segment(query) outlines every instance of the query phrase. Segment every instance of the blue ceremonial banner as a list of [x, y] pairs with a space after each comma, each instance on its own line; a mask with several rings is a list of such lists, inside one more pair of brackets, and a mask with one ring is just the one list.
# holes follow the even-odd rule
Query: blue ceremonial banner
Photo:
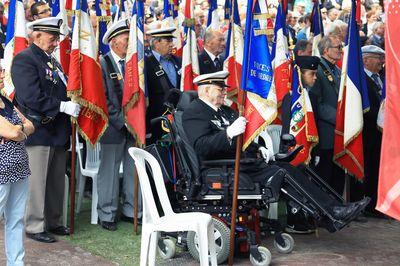
[[361, 96], [362, 102], [362, 108], [364, 111], [368, 110], [370, 106], [369, 101], [365, 75], [362, 57], [360, 42], [359, 31], [356, 19], [356, 5], [354, 0], [353, 1], [352, 10], [352, 14], [350, 19], [350, 23], [346, 40], [346, 46], [348, 45], [349, 52], [349, 56], [347, 73], [348, 77], [352, 82], [358, 90]]
[[95, 33], [97, 38], [98, 50], [99, 55], [103, 55], [109, 52], [109, 45], [105, 45], [102, 41], [104, 35], [107, 30], [108, 26], [108, 23], [111, 23], [111, 15], [109, 10], [110, 6], [108, 5], [106, 1], [100, 0], [95, 0], [95, 5], [94, 3], [97, 20], [97, 33]]
[[224, 19], [228, 20], [230, 19], [231, 9], [231, 5], [232, 5], [230, 0], [225, 0], [224, 11]]
[[260, 8], [258, 0], [248, 0], [246, 18], [245, 35], [244, 52], [242, 68], [242, 82], [243, 90], [249, 91], [254, 93], [265, 99], [268, 97], [273, 78], [273, 72], [271, 63], [271, 59], [266, 32], [266, 27], [261, 28], [260, 21], [262, 19], [266, 21], [266, 14], [260, 14]]
[[292, 121], [294, 117], [295, 119], [293, 120], [301, 120], [297, 118], [298, 114], [302, 114], [302, 106], [300, 102], [299, 103], [299, 99], [301, 95], [301, 91], [299, 90], [303, 89], [300, 87], [299, 76], [298, 71], [299, 73], [298, 66], [294, 65], [293, 69], [291, 91], [292, 89], [291, 108], [291, 115]]
[[314, 4], [313, 9], [311, 15], [311, 25], [310, 32], [312, 32], [314, 37], [320, 34], [323, 36], [324, 34], [323, 25], [320, 8], [321, 8], [321, 6], [317, 0]]

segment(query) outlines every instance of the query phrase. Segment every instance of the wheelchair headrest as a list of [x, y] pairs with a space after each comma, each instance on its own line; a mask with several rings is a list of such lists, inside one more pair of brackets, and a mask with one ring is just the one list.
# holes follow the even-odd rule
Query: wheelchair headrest
[[180, 99], [177, 106], [177, 110], [184, 111], [187, 106], [194, 100], [199, 97], [197, 91], [186, 91], [181, 94]]

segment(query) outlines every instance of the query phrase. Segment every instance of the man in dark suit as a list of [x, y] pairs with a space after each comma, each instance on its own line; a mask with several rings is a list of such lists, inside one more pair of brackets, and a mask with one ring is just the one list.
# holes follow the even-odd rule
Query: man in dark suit
[[[198, 90], [199, 98], [194, 100], [183, 112], [182, 121], [183, 128], [190, 143], [193, 147], [200, 160], [206, 160], [235, 158], [235, 151], [237, 136], [241, 135], [245, 131], [247, 120], [243, 117], [238, 117], [237, 113], [229, 107], [223, 105], [224, 99], [227, 93], [225, 80], [229, 74], [226, 70], [214, 73], [202, 75], [195, 78], [194, 81], [198, 86]], [[300, 193], [295, 191], [282, 180], [290, 177], [296, 180], [296, 182], [337, 220], [342, 221], [341, 225], [343, 226], [348, 222], [357, 217], [369, 201], [367, 198], [357, 203], [352, 203], [348, 205], [343, 205], [333, 199], [318, 187], [296, 168], [288, 166], [283, 169], [281, 166], [267, 164], [273, 157], [273, 153], [264, 147], [259, 146], [258, 144], [252, 143], [244, 153], [242, 153], [241, 157], [257, 158], [262, 159], [250, 164], [240, 166], [241, 173], [246, 173], [254, 182], [260, 182], [262, 186], [267, 187], [269, 179], [272, 177], [276, 180], [280, 178], [281, 182], [272, 182], [275, 191], [279, 191], [281, 186], [291, 193]], [[340, 230], [341, 226], [337, 225], [331, 228], [333, 231]]]
[[[119, 181], [119, 170], [122, 162], [123, 166], [123, 182], [122, 184], [123, 200], [121, 215], [121, 220], [131, 222], [133, 222], [133, 201], [134, 197], [133, 193], [134, 163], [128, 152], [128, 148], [134, 146], [135, 142], [134, 138], [128, 131], [125, 124], [125, 119], [122, 104], [125, 68], [125, 59], [127, 51], [129, 36], [129, 27], [128, 20], [123, 19], [116, 22], [108, 29], [103, 38], [103, 43], [110, 46], [110, 52], [103, 56], [100, 60], [109, 115], [109, 126], [100, 140], [101, 147], [100, 152], [101, 161], [99, 168], [97, 188], [98, 194], [98, 210], [100, 225], [107, 230], [114, 231], [117, 229], [116, 220], [116, 215], [119, 203], [119, 190], [120, 186]], [[139, 198], [139, 211], [140, 209], [140, 196]]]
[[200, 74], [205, 74], [212, 73], [223, 70], [223, 60], [224, 60], [221, 56], [225, 49], [225, 40], [224, 36], [221, 32], [216, 30], [208, 29], [205, 34], [204, 39], [204, 50], [199, 56], [199, 62]]
[[146, 113], [148, 139], [147, 143], [153, 143], [162, 137], [162, 131], [160, 124], [151, 125], [150, 120], [164, 114], [168, 108], [164, 106], [164, 103], [168, 101], [173, 103], [177, 103], [177, 99], [173, 99], [180, 87], [181, 71], [181, 60], [172, 54], [173, 46], [173, 41], [175, 28], [162, 28], [160, 29], [151, 30], [147, 32], [151, 37], [150, 43], [151, 47], [151, 55], [145, 58], [146, 68], [146, 81], [149, 103]]
[[363, 140], [364, 162], [364, 170], [365, 176], [364, 187], [365, 195], [371, 197], [371, 202], [367, 208], [367, 212], [366, 215], [381, 215], [375, 209], [377, 197], [378, 182], [380, 159], [380, 155], [382, 135], [381, 131], [377, 128], [377, 119], [382, 97], [383, 81], [379, 74], [383, 67], [384, 62], [385, 50], [373, 45], [369, 45], [362, 47], [362, 53], [365, 73], [367, 84], [370, 107], [369, 111], [364, 114]]
[[42, 18], [28, 24], [28, 28], [32, 31], [33, 42], [30, 46], [15, 57], [11, 69], [11, 75], [15, 90], [15, 100], [18, 107], [26, 117], [34, 123], [36, 130], [28, 139], [26, 143], [32, 175], [30, 179], [29, 196], [25, 219], [27, 236], [37, 241], [49, 243], [57, 241], [48, 231], [60, 235], [69, 235], [69, 228], [62, 226], [61, 218], [63, 209], [64, 179], [66, 167], [66, 150], [69, 146], [69, 140], [71, 133], [70, 116], [77, 117], [81, 107], [67, 98], [66, 91], [66, 78], [62, 71], [62, 68], [51, 55], [58, 44], [62, 20], [57, 18]]
[[328, 184], [334, 188], [339, 195], [343, 194], [345, 176], [344, 171], [333, 162], [333, 153], [336, 119], [336, 114], [337, 104], [340, 82], [341, 70], [336, 66], [336, 62], [341, 59], [342, 46], [340, 38], [334, 35], [322, 37], [318, 47], [321, 56], [321, 60], [317, 72], [317, 79], [314, 85], [310, 90], [310, 98], [313, 103], [313, 108], [318, 129], [319, 140], [318, 151], [320, 160], [316, 167], [317, 173], [326, 180]]

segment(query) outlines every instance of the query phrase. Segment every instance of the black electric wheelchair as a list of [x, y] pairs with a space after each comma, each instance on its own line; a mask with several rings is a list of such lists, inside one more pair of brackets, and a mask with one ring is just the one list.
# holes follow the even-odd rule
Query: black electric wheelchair
[[[217, 262], [222, 264], [228, 257], [230, 244], [230, 228], [232, 195], [234, 168], [234, 160], [216, 160], [200, 162], [192, 147], [189, 143], [182, 125], [182, 114], [185, 108], [193, 99], [197, 98], [197, 92], [184, 92], [176, 108], [170, 107], [172, 111], [170, 117], [164, 116], [152, 120], [152, 123], [161, 123], [167, 132], [166, 136], [155, 144], [146, 147], [158, 160], [167, 180], [167, 185], [171, 202], [177, 212], [199, 211], [208, 213], [212, 215], [216, 232], [216, 242]], [[245, 173], [241, 173], [239, 184], [237, 219], [235, 231], [235, 250], [239, 254], [250, 254], [250, 260], [253, 265], [268, 265], [271, 260], [271, 254], [267, 248], [259, 246], [261, 235], [274, 235], [274, 247], [281, 253], [290, 253], [294, 246], [294, 239], [288, 234], [283, 232], [284, 226], [276, 219], [270, 219], [260, 216], [260, 210], [266, 210], [270, 203], [277, 202], [281, 196], [286, 199], [293, 214], [302, 211], [318, 220], [329, 219], [335, 220], [327, 211], [308, 195], [296, 182], [295, 178], [286, 175], [284, 171], [278, 171], [268, 179], [268, 183], [263, 186], [252, 181]], [[195, 259], [199, 258], [197, 238], [194, 232], [188, 232], [175, 235], [178, 245], [186, 247]], [[160, 239], [159, 244], [160, 254], [165, 258], [172, 257], [175, 244], [165, 237]], [[306, 171], [318, 185], [324, 187], [329, 194], [341, 201], [344, 200], [331, 189], [310, 169], [306, 167]], [[299, 146], [286, 153], [279, 153], [275, 155], [276, 160], [290, 162], [303, 147]], [[283, 135], [281, 141], [284, 146], [294, 146], [295, 141], [292, 135]], [[287, 182], [291, 187], [290, 191], [282, 189], [281, 182]], [[250, 159], [242, 159], [241, 163], [252, 163]]]

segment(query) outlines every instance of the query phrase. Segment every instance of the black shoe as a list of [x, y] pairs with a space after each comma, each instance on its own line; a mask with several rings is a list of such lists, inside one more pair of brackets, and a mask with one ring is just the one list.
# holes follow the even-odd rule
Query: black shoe
[[[133, 217], [129, 217], [122, 214], [121, 215], [120, 220], [126, 222], [133, 224], [134, 224], [134, 219]], [[140, 218], [138, 218], [138, 224], [141, 225], [142, 223], [142, 219]]]
[[116, 231], [117, 229], [117, 227], [116, 222], [112, 222], [102, 221], [100, 219], [99, 225], [100, 223], [101, 227], [107, 230], [112, 231]]
[[63, 236], [71, 235], [70, 234], [70, 228], [63, 226], [58, 226], [58, 227], [51, 229], [48, 231], [56, 235]]
[[345, 222], [351, 221], [358, 217], [361, 212], [365, 209], [368, 204], [370, 200], [371, 199], [367, 197], [362, 200], [358, 202], [347, 204], [349, 205], [343, 206], [337, 206], [333, 207], [333, 217], [338, 220]]
[[56, 240], [52, 235], [47, 232], [42, 232], [40, 233], [26, 233], [26, 236], [29, 238], [39, 242], [48, 243], [52, 243], [56, 242]]

